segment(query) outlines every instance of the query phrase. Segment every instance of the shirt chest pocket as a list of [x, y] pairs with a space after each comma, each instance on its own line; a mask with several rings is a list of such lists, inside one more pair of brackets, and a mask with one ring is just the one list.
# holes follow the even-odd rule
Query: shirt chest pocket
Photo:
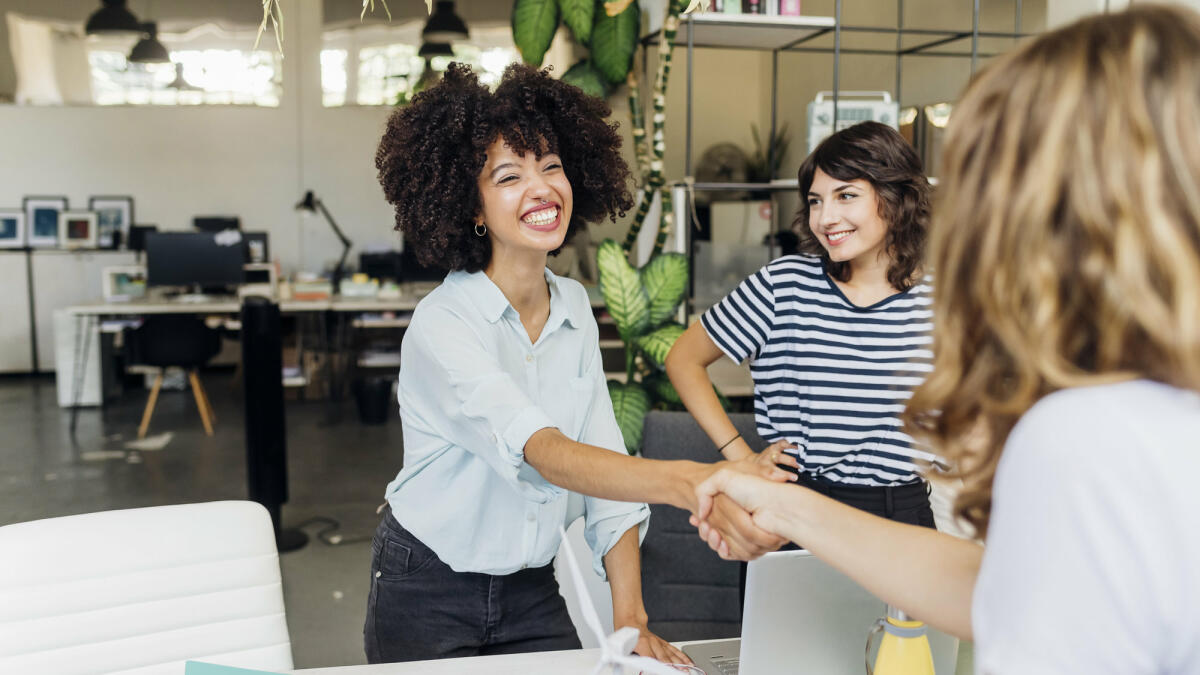
[[542, 391], [542, 407], [564, 435], [574, 440], [580, 439], [590, 411], [595, 393], [595, 384], [592, 376], [563, 378]]

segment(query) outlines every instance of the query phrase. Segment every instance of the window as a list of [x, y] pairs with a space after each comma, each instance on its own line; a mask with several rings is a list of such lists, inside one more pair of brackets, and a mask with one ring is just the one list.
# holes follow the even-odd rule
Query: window
[[[406, 102], [418, 89], [418, 84], [426, 68], [425, 60], [419, 56], [421, 21], [397, 26], [369, 25], [326, 31], [321, 55], [323, 103], [326, 107], [350, 104], [365, 105], [393, 105]], [[508, 26], [480, 27], [471, 25], [471, 43], [453, 44], [454, 57], [432, 57], [429, 65], [436, 72], [444, 71], [452, 60], [469, 64], [479, 73], [481, 81], [490, 86], [498, 83], [505, 67], [520, 58], [511, 38], [511, 30]]]
[[128, 63], [125, 51], [108, 51], [96, 49], [88, 53], [94, 101], [101, 105], [135, 104], [142, 105], [174, 105], [227, 104], [278, 107], [281, 93], [280, 60], [278, 54], [268, 50], [206, 49], [179, 50], [169, 52], [172, 63], [158, 64]]

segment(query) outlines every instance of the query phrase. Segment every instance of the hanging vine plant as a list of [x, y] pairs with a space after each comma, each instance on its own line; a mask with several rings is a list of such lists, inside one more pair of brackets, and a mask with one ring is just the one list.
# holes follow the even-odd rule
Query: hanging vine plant
[[[625, 348], [625, 378], [608, 380], [608, 389], [628, 453], [635, 454], [640, 450], [645, 414], [653, 407], [680, 408], [683, 404], [664, 371], [665, 357], [685, 328], [674, 319], [688, 289], [688, 260], [682, 254], [662, 252], [673, 223], [672, 200], [663, 175], [665, 144], [665, 104], [673, 44], [681, 14], [707, 4], [694, 0], [685, 10], [682, 0], [668, 0], [658, 47], [658, 65], [653, 89], [651, 131], [647, 133], [636, 69], [632, 69], [640, 26], [640, 9], [636, 0], [601, 2], [594, 0], [515, 0], [512, 19], [514, 41], [525, 62], [539, 67], [561, 23], [566, 25], [576, 41], [588, 48], [589, 54], [563, 74], [562, 79], [597, 97], [606, 97], [623, 82], [627, 84], [640, 192], [633, 223], [622, 244], [608, 239], [600, 245], [597, 263], [602, 295]], [[662, 205], [658, 231], [648, 263], [639, 270], [629, 263], [632, 250], [657, 195]]]

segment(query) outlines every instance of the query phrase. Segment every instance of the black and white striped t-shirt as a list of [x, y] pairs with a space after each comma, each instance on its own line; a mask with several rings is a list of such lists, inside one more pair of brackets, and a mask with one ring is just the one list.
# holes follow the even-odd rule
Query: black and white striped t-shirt
[[919, 478], [913, 459], [931, 462], [935, 457], [902, 431], [899, 418], [913, 390], [932, 368], [932, 319], [930, 278], [866, 308], [853, 305], [825, 272], [822, 261], [815, 256], [795, 255], [777, 259], [751, 276], [700, 318], [707, 334], [728, 357], [739, 363], [750, 357], [754, 383], [756, 421], [760, 436], [770, 442], [785, 438], [797, 446], [802, 468], [827, 480], [848, 484], [877, 486], [907, 484]]

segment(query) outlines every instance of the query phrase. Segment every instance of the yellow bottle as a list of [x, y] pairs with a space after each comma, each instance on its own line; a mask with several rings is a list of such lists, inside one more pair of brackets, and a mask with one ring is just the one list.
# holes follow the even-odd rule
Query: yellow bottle
[[889, 606], [886, 619], [881, 619], [876, 630], [882, 629], [883, 635], [876, 657], [874, 670], [868, 667], [868, 672], [877, 675], [934, 675], [935, 671], [930, 647], [927, 635], [927, 628], [923, 622], [912, 620], [899, 610]]

